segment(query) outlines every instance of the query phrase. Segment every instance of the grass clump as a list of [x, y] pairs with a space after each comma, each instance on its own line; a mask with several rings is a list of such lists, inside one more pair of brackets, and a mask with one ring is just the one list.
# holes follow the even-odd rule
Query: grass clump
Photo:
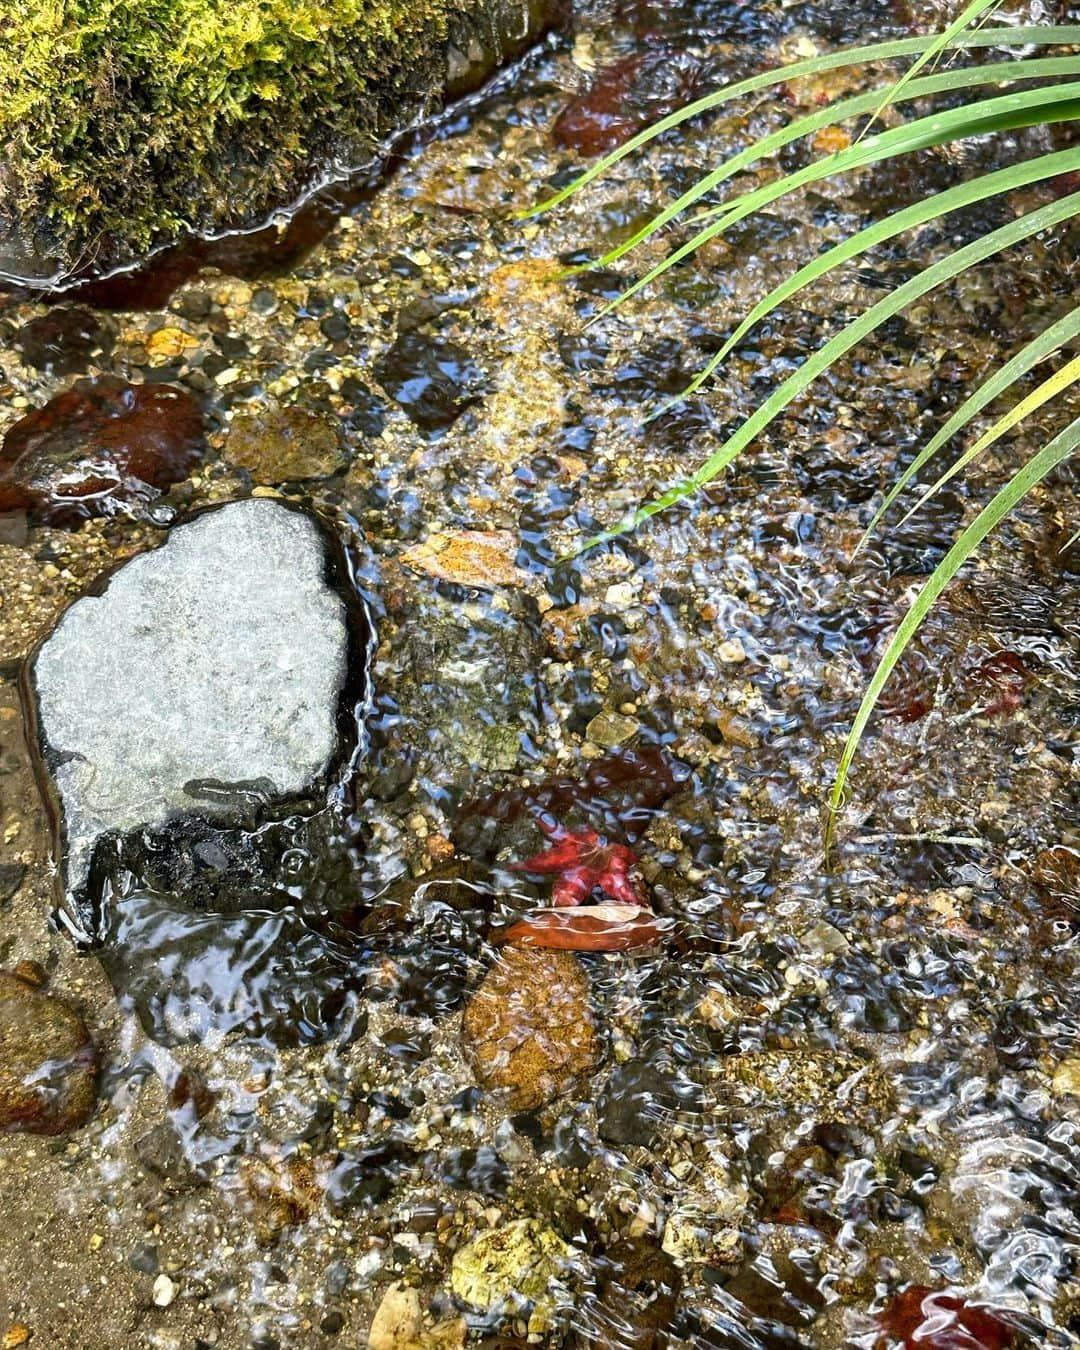
[[[597, 316], [612, 312], [726, 230], [805, 186], [860, 168], [979, 137], [1003, 137], [1023, 128], [1060, 128], [1069, 148], [1022, 159], [1014, 154], [1004, 168], [972, 174], [945, 191], [885, 214], [838, 244], [824, 249], [760, 299], [681, 395], [651, 413], [655, 416], [710, 380], [753, 327], [805, 289], [885, 241], [993, 197], [1057, 179], [1052, 199], [930, 262], [846, 324], [775, 388], [693, 472], [609, 530], [584, 542], [581, 551], [633, 529], [709, 484], [842, 358], [914, 302], [1006, 249], [1080, 219], [1080, 147], [1063, 130], [1080, 120], [1080, 26], [986, 26], [999, 0], [971, 0], [944, 31], [837, 51], [752, 76], [689, 104], [633, 137], [533, 211], [555, 208], [653, 138], [739, 97], [822, 71], [908, 57], [913, 60], [901, 78], [796, 119], [717, 164], [626, 239], [577, 271], [610, 266], [668, 227], [689, 221], [691, 234], [633, 282]], [[828, 804], [827, 845], [833, 836], [856, 751], [890, 673], [946, 586], [993, 530], [1033, 488], [1080, 449], [1080, 419], [1073, 419], [1019, 466], [959, 534], [944, 559], [923, 584], [873, 674], [842, 750]], [[867, 536], [882, 525], [891, 507], [934, 457], [996, 400], [1013, 396], [1014, 404], [924, 491], [912, 511], [920, 508], [947, 482], [1039, 408], [1058, 400], [1080, 381], [1080, 357], [1067, 362], [1026, 398], [1020, 398], [1017, 383], [1040, 362], [1067, 350], [1080, 333], [1080, 306], [1074, 306], [975, 389], [896, 481], [869, 522]], [[846, 149], [820, 156], [803, 167], [739, 191], [741, 174], [794, 142], [811, 137], [823, 127], [865, 119]], [[928, 107], [881, 129], [881, 112], [916, 100]], [[995, 59], [958, 67], [940, 57], [990, 48]], [[722, 204], [694, 212], [699, 202], [731, 183]], [[963, 95], [963, 102], [938, 110], [932, 100], [942, 94]]]

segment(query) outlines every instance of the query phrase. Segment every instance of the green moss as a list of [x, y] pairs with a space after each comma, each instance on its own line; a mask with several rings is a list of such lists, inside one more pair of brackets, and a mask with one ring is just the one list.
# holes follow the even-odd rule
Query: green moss
[[9, 0], [0, 10], [0, 224], [19, 234], [30, 252], [74, 264], [138, 253], [184, 231], [253, 223], [310, 186], [318, 167], [342, 158], [354, 162], [445, 78], [445, 39], [460, 27], [483, 30], [497, 0]]

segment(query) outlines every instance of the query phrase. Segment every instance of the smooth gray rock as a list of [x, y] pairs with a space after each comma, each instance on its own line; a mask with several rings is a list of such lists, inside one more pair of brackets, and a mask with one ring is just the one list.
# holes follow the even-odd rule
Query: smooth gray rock
[[67, 610], [39, 649], [29, 668], [41, 754], [53, 784], [63, 837], [62, 878], [72, 911], [79, 913], [96, 841], [106, 833], [153, 827], [186, 813], [213, 818], [234, 812], [246, 789], [263, 801], [301, 796], [326, 774], [339, 750], [338, 708], [348, 675], [349, 637], [347, 608], [328, 580], [328, 541], [315, 518], [267, 499], [250, 499], [210, 511], [174, 528], [165, 544], [128, 562], [112, 576], [102, 594], [81, 597]]

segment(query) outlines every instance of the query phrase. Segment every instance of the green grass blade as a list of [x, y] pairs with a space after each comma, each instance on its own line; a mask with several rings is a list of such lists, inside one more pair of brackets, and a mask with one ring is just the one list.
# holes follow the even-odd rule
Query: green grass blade
[[996, 253], [1080, 212], [1080, 191], [1027, 214], [970, 243], [910, 279], [850, 323], [803, 363], [721, 446], [689, 479], [674, 486], [655, 500], [643, 506], [621, 524], [586, 541], [578, 553], [623, 534], [707, 484], [776, 419], [785, 408], [848, 351], [871, 334], [888, 319], [931, 290]]
[[[589, 263], [571, 270], [576, 272], [613, 264], [679, 216], [701, 198], [758, 161], [824, 128], [870, 112], [880, 101], [880, 90], [871, 90], [796, 119], [724, 161], [623, 241]], [[1080, 77], [1080, 55], [999, 62], [977, 67], [966, 67], [926, 77], [906, 86], [899, 100], [912, 100], [979, 85], [1064, 76]], [[730, 201], [712, 212], [719, 215], [730, 209], [734, 203]], [[817, 163], [831, 163], [828, 156]], [[843, 171], [837, 168], [830, 165], [830, 172]]]
[[942, 488], [981, 454], [1026, 417], [1080, 380], [1080, 356], [1077, 356], [1047, 379], [1000, 418], [928, 488], [900, 521], [897, 528], [902, 527], [913, 515], [924, 507]]
[[1000, 193], [1017, 189], [1076, 168], [1080, 162], [1080, 152], [1072, 149], [1043, 156], [982, 175], [945, 192], [917, 202], [860, 231], [814, 258], [762, 298], [738, 325], [731, 335], [681, 394], [661, 406], [655, 416], [702, 386], [753, 327], [796, 294], [853, 258], [901, 233]]
[[923, 585], [884, 653], [865, 692], [843, 750], [830, 796], [826, 832], [826, 851], [831, 846], [850, 768], [873, 710], [894, 667], [946, 585], [980, 545], [985, 538], [1028, 492], [1080, 445], [1080, 421], [1078, 417], [1022, 467], [964, 530], [939, 565]]
[[730, 201], [722, 217], [703, 228], [627, 288], [594, 317], [593, 322], [605, 316], [701, 247], [741, 220], [802, 187], [830, 176], [969, 136], [1076, 118], [1080, 93], [1080, 82], [1072, 81], [1066, 84], [1005, 95], [926, 116], [888, 131], [814, 163]]
[[1002, 0], [972, 0], [951, 24], [935, 36], [932, 41], [903, 74], [885, 93], [859, 138], [863, 138], [878, 120], [887, 107], [899, 100], [903, 92], [922, 68], [949, 46], [952, 41], [981, 17], [985, 21], [989, 12], [999, 7]]
[[1080, 305], [1059, 319], [1027, 344], [980, 385], [949, 418], [916, 457], [886, 495], [856, 547], [853, 556], [865, 546], [887, 512], [909, 483], [945, 444], [995, 399], [1044, 359], [1080, 335]]
[[[934, 34], [917, 37], [887, 41], [832, 52], [759, 73], [709, 94], [668, 115], [643, 130], [591, 166], [570, 184], [543, 202], [515, 213], [518, 218], [530, 217], [555, 208], [622, 160], [660, 135], [693, 118], [745, 95], [785, 84], [789, 81], [841, 68], [917, 55], [933, 42]], [[958, 37], [949, 47], [966, 49], [1080, 44], [1080, 25], [1047, 26], [1030, 25], [987, 29]]]

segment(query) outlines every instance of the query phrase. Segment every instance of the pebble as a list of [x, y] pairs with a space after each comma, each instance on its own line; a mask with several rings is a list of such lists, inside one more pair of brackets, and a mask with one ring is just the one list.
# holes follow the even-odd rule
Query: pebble
[[636, 593], [633, 584], [629, 582], [618, 582], [607, 587], [604, 598], [605, 604], [616, 609], [623, 609], [627, 608], [635, 603]]
[[462, 1027], [463, 1048], [479, 1082], [487, 1089], [503, 1092], [511, 1111], [531, 1110], [567, 1092], [577, 1078], [588, 1073], [596, 1063], [598, 1048], [587, 975], [577, 958], [569, 953], [510, 947], [501, 954], [466, 1007]]
[[532, 1218], [521, 1218], [482, 1233], [457, 1251], [452, 1262], [451, 1285], [454, 1295], [464, 1303], [484, 1312], [503, 1310], [511, 1316], [531, 1306], [528, 1322], [529, 1335], [541, 1335], [549, 1329], [558, 1303], [555, 1286], [568, 1267], [573, 1253], [568, 1244], [551, 1229]]
[[74, 1130], [89, 1118], [95, 1103], [98, 1060], [96, 1048], [82, 1019], [65, 1003], [14, 974], [0, 971], [0, 1133], [7, 1131], [54, 1135]]
[[422, 1312], [418, 1292], [397, 1281], [389, 1287], [383, 1297], [376, 1312], [369, 1331], [367, 1342], [369, 1350], [408, 1350], [418, 1344], [422, 1333]]
[[164, 1308], [169, 1306], [175, 1298], [178, 1290], [177, 1284], [165, 1273], [161, 1273], [156, 1278], [153, 1285], [153, 1302], [157, 1307]]
[[614, 749], [632, 738], [640, 730], [640, 724], [636, 718], [604, 711], [596, 715], [586, 726], [586, 735], [591, 742], [604, 749]]
[[272, 406], [238, 415], [233, 421], [223, 452], [225, 459], [235, 467], [247, 470], [257, 485], [270, 486], [287, 482], [327, 478], [345, 468], [348, 462], [348, 454], [338, 427], [329, 417], [294, 406], [282, 407]]
[[1080, 1097], [1080, 1057], [1070, 1057], [1060, 1062], [1055, 1069], [1052, 1080], [1052, 1090], [1056, 1096], [1071, 1096]]
[[716, 654], [721, 661], [728, 663], [741, 663], [747, 659], [746, 652], [741, 640], [737, 638], [733, 638], [720, 643], [716, 649]]

